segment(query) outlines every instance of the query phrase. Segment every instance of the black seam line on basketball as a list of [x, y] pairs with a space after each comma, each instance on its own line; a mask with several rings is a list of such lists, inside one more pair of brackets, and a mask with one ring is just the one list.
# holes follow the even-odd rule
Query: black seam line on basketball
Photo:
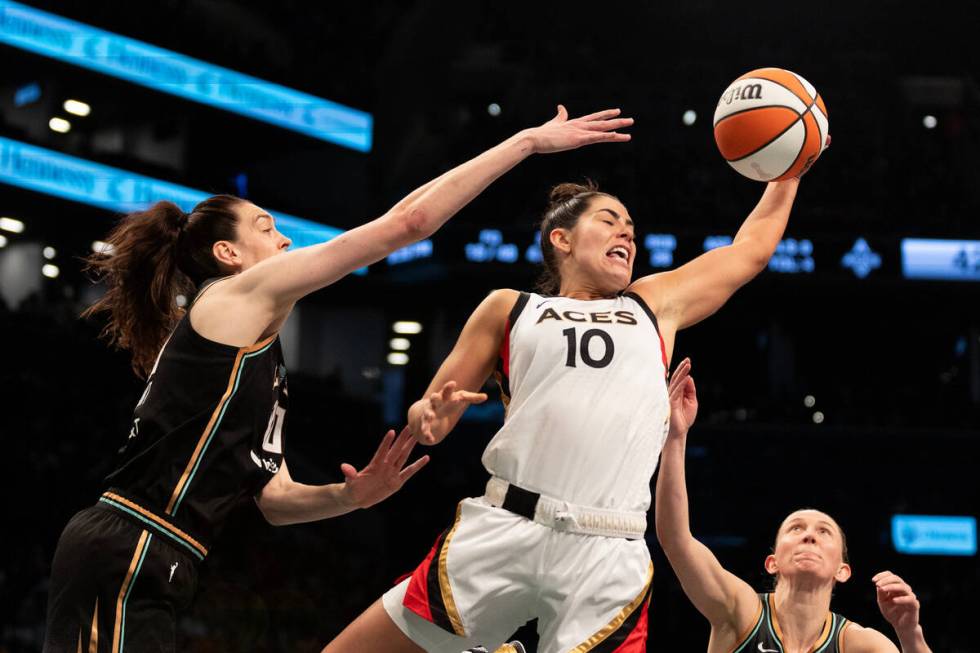
[[[827, 112], [822, 109], [821, 108], [819, 104], [817, 104], [816, 107], [817, 109], [824, 118], [829, 122], [829, 117], [827, 113]], [[820, 99], [819, 93], [816, 99]]]
[[[792, 161], [789, 166], [773, 179], [777, 179], [781, 177], [794, 167], [799, 160], [806, 145], [808, 133], [807, 125], [805, 121], [805, 115], [803, 122], [804, 128], [804, 136], [797, 154]], [[818, 132], [818, 139], [820, 135], [819, 125], [817, 126]]]
[[718, 125], [732, 117], [745, 113], [760, 109], [777, 108], [785, 109], [797, 115], [797, 111], [791, 107], [784, 105], [761, 105], [739, 110], [726, 115], [713, 124], [713, 128], [716, 128]]
[[797, 118], [794, 122], [789, 125], [785, 129], [770, 140], [751, 152], [736, 159], [726, 160], [730, 163], [741, 161], [752, 156], [777, 140], [803, 119], [805, 115], [809, 112], [813, 105], [812, 102]]

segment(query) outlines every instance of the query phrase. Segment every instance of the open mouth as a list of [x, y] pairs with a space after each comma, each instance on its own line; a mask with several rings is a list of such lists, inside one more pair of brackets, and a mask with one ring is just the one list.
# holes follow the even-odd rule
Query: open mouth
[[615, 246], [607, 252], [606, 256], [616, 261], [621, 261], [628, 266], [629, 260], [629, 251], [623, 246]]

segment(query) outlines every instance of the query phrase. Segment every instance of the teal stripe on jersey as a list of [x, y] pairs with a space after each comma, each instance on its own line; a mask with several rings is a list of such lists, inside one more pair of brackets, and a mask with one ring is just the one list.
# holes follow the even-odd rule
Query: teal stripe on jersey
[[748, 644], [754, 640], [764, 620], [766, 611], [764, 607], [754, 628], [751, 632], [738, 646], [732, 653], [740, 653]]
[[248, 359], [265, 353], [276, 341], [275, 337], [268, 345], [257, 351], [245, 355], [240, 362], [232, 392], [224, 403], [220, 414], [205, 443], [190, 475], [180, 494], [170, 515], [175, 516], [186, 493], [192, 482], [201, 462], [205, 456], [210, 443], [219, 429], [220, 425], [228, 406], [237, 392], [242, 372]]

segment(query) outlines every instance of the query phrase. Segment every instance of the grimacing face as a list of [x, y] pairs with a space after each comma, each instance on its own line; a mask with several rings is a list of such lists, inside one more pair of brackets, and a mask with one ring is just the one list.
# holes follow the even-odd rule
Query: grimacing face
[[241, 270], [246, 269], [268, 258], [285, 252], [292, 243], [290, 239], [283, 235], [276, 229], [275, 220], [270, 214], [250, 202], [243, 202], [236, 206], [235, 211], [238, 216], [237, 237], [233, 244], [241, 261]]
[[555, 229], [552, 233], [552, 242], [557, 250], [563, 251], [566, 255], [562, 269], [562, 278], [584, 279], [603, 291], [614, 293], [625, 289], [631, 281], [636, 252], [633, 221], [624, 205], [615, 198], [605, 195], [593, 197], [572, 230]]
[[781, 578], [806, 576], [818, 580], [845, 582], [850, 576], [850, 567], [843, 559], [843, 549], [844, 543], [841, 529], [830, 516], [820, 511], [807, 509], [791, 513], [783, 522], [779, 529], [773, 553], [766, 558], [765, 565], [768, 572]]

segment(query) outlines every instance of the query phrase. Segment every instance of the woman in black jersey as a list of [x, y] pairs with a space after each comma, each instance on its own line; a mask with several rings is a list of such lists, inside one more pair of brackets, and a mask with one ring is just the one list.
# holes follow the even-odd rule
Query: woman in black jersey
[[[723, 568], [711, 551], [691, 535], [684, 469], [686, 434], [696, 418], [698, 403], [689, 359], [683, 360], [674, 372], [669, 383], [671, 414], [669, 433], [662, 452], [656, 492], [656, 528], [660, 543], [687, 596], [712, 625], [708, 653], [864, 653], [898, 653], [894, 644], [883, 633], [854, 623], [829, 610], [834, 583], [847, 581], [851, 574], [843, 531], [831, 516], [813, 509], [797, 510], [785, 518], [779, 528], [772, 554], [766, 558], [765, 569], [777, 580], [773, 593], [757, 594], [751, 586]], [[919, 603], [910, 586], [892, 572], [884, 571], [872, 577], [881, 614], [893, 626], [903, 653], [930, 653], [919, 622]]]
[[[282, 450], [289, 389], [277, 334], [298, 299], [431, 234], [498, 177], [531, 154], [557, 152], [597, 142], [626, 142], [630, 136], [615, 131], [633, 123], [612, 109], [571, 120], [561, 106], [556, 117], [541, 126], [527, 129], [412, 192], [379, 218], [321, 244], [287, 252], [290, 241], [276, 230], [274, 217], [248, 201], [229, 196], [214, 196], [185, 213], [168, 201], [125, 217], [110, 234], [111, 255], [92, 257], [91, 266], [106, 283], [108, 292], [85, 314], [107, 313], [105, 333], [111, 343], [131, 351], [134, 370], [148, 379], [117, 463], [97, 504], [73, 516], [59, 540], [53, 564], [44, 652], [174, 651], [176, 612], [189, 604], [196, 582], [196, 570], [233, 504], [251, 495], [267, 520], [275, 525], [326, 519], [377, 503], [393, 493], [428, 461], [426, 456], [405, 467], [414, 439], [409, 433], [387, 433], [372, 461], [362, 470], [343, 464], [344, 483], [307, 486], [291, 480]], [[197, 296], [187, 311], [176, 306], [176, 295]]]

